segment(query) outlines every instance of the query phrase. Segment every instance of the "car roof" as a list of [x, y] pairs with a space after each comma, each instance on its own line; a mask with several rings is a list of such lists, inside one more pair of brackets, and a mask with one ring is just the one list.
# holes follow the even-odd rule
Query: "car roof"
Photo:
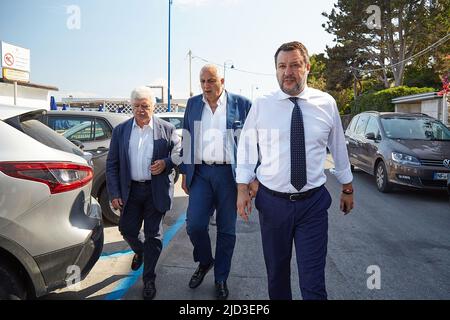
[[362, 114], [373, 114], [378, 115], [381, 117], [401, 117], [420, 118], [432, 118], [432, 117], [426, 114], [422, 113], [415, 113], [395, 112], [387, 112], [370, 111], [366, 111], [361, 113]]
[[82, 116], [95, 117], [104, 118], [108, 120], [114, 127], [119, 124], [129, 119], [133, 116], [132, 114], [120, 113], [107, 112], [95, 111], [84, 111], [78, 110], [80, 111], [70, 110], [52, 110], [47, 113], [50, 115], [60, 115], [65, 116], [63, 115]]
[[10, 105], [0, 104], [0, 120], [3, 120], [11, 118], [20, 115], [32, 112], [45, 112], [45, 109], [35, 108], [26, 107], [22, 106], [18, 106]]
[[79, 156], [71, 153], [62, 151], [49, 147], [2, 121], [0, 121], [0, 131], [2, 151], [0, 154], [0, 161], [66, 161], [84, 164], [86, 164], [86, 160]]

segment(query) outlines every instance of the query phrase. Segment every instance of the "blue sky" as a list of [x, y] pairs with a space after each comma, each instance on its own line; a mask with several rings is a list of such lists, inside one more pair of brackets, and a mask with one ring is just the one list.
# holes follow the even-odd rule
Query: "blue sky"
[[[168, 0], [16, 0], [12, 1], [0, 0], [0, 40], [31, 49], [31, 82], [52, 85], [60, 89], [57, 97], [71, 95], [77, 97], [128, 97], [131, 90], [137, 85], [167, 85], [167, 72]], [[330, 12], [335, 0], [318, 0], [312, 1], [292, 0], [172, 0], [171, 90], [173, 98], [187, 98], [189, 94], [189, 61], [187, 54], [190, 48], [194, 55], [218, 64], [234, 65], [236, 69], [265, 74], [274, 74], [273, 54], [281, 43], [294, 40], [304, 42], [311, 54], [323, 52], [327, 44], [332, 45], [332, 35], [327, 34], [321, 26], [326, 19], [320, 15], [322, 11]], [[228, 90], [250, 97], [277, 89], [275, 76], [259, 75], [226, 69], [226, 86]], [[206, 63], [201, 59], [195, 57], [192, 61], [192, 87], [194, 94], [200, 93], [199, 70]], [[66, 22], [74, 16], [67, 12], [67, 6], [76, 5], [80, 10], [80, 29], [69, 29]]]

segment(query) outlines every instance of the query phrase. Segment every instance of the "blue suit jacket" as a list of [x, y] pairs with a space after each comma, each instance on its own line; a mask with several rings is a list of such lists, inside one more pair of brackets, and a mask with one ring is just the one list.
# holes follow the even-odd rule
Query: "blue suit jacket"
[[[114, 128], [106, 164], [106, 177], [107, 187], [110, 199], [118, 198], [122, 198], [125, 206], [129, 196], [131, 181], [129, 152], [129, 142], [134, 118], [132, 118]], [[152, 161], [163, 159], [166, 163], [166, 167], [165, 171], [158, 175], [152, 175], [152, 195], [155, 207], [159, 211], [165, 213], [170, 207], [171, 200], [169, 194], [170, 181], [168, 176], [174, 166], [170, 157], [174, 145], [171, 138], [175, 128], [172, 124], [153, 116], [153, 141], [154, 141]]]
[[[195, 159], [194, 149], [195, 141], [200, 141], [200, 132], [195, 132], [195, 127], [194, 123], [201, 121], [203, 109], [205, 105], [203, 101], [203, 95], [197, 95], [188, 100], [184, 117], [183, 145], [182, 154], [183, 162], [179, 167], [181, 173], [186, 174], [186, 184], [188, 188], [190, 187], [195, 170], [195, 164], [202, 160], [200, 159]], [[238, 136], [236, 131], [241, 130], [251, 106], [251, 101], [245, 97], [224, 91], [227, 96], [227, 129], [233, 129], [234, 149], [232, 164], [232, 169], [233, 175], [235, 178], [237, 145], [237, 140]], [[189, 133], [189, 137], [186, 137], [186, 133]]]

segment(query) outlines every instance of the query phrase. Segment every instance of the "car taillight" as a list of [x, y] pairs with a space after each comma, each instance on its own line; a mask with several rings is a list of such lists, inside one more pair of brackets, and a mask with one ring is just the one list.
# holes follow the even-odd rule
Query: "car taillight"
[[93, 169], [89, 166], [63, 162], [50, 162], [46, 163], [42, 162], [0, 162], [0, 171], [9, 176], [21, 179], [29, 180], [43, 183], [49, 186], [51, 194], [54, 194], [69, 191], [79, 188], [89, 183], [93, 178]]

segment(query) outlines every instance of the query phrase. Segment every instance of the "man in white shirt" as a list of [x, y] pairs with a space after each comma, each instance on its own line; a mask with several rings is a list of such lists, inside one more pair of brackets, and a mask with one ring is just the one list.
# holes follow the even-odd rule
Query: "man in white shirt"
[[[237, 192], [235, 177], [235, 158], [237, 150], [237, 137], [235, 133], [241, 129], [250, 108], [251, 103], [248, 99], [224, 90], [224, 79], [217, 67], [213, 65], [206, 65], [200, 71], [200, 82], [203, 94], [192, 97], [188, 100], [184, 119], [183, 144], [183, 162], [179, 169], [182, 174], [182, 186], [185, 192], [189, 194], [189, 202], [187, 212], [187, 232], [194, 247], [193, 253], [194, 261], [199, 263], [198, 267], [190, 279], [189, 287], [193, 289], [200, 285], [208, 271], [214, 266], [214, 272], [216, 295], [216, 299], [226, 299], [229, 293], [226, 281], [229, 275], [236, 238], [235, 234], [237, 214], [236, 204]], [[213, 256], [208, 230], [209, 218], [216, 208], [217, 237], [215, 255]]]
[[238, 149], [236, 179], [238, 186], [238, 197], [237, 206], [239, 214], [246, 222], [251, 211], [251, 198], [256, 196], [255, 205], [259, 212], [264, 256], [268, 277], [268, 289], [270, 299], [291, 300], [290, 265], [293, 242], [295, 244], [300, 286], [303, 299], [327, 299], [324, 274], [327, 249], [328, 217], [327, 211], [331, 204], [331, 197], [324, 185], [326, 181], [324, 166], [328, 147], [334, 159], [336, 177], [343, 186], [341, 198], [341, 209], [346, 215], [353, 207], [353, 197], [352, 178], [342, 126], [335, 100], [329, 94], [307, 87], [307, 75], [310, 69], [308, 51], [300, 42], [291, 42], [282, 45], [276, 52], [275, 59], [277, 79], [281, 90], [259, 98], [254, 101], [243, 128]]
[[[138, 270], [144, 262], [143, 279], [144, 284], [143, 297], [146, 301], [153, 299], [156, 293], [155, 278], [155, 268], [162, 249], [162, 220], [166, 211], [170, 209], [171, 201], [169, 192], [170, 184], [169, 175], [174, 165], [180, 163], [181, 140], [176, 133], [174, 126], [168, 122], [153, 116], [154, 102], [150, 87], [143, 86], [133, 90], [131, 97], [134, 117], [128, 120], [114, 128], [107, 160], [106, 169], [107, 187], [113, 208], [121, 210], [119, 230], [135, 254], [132, 260], [131, 269]], [[144, 222], [144, 243], [139, 238], [139, 232]]]

